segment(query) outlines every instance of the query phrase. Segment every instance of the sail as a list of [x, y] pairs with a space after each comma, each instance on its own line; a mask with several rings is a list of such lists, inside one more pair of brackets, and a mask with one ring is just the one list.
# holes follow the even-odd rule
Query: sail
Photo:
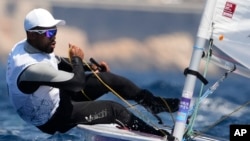
[[[212, 61], [218, 65], [226, 69], [231, 70], [235, 68], [237, 73], [245, 76], [250, 78], [250, 11], [250, 0], [207, 0], [202, 16], [194, 46], [193, 51], [188, 69], [195, 73], [199, 72], [199, 67], [204, 51], [206, 52], [206, 44], [209, 40], [213, 42], [212, 53]], [[182, 140], [185, 129], [186, 122], [190, 106], [190, 102], [193, 97], [195, 84], [197, 77], [194, 73], [188, 73], [186, 77], [178, 112], [176, 118], [175, 126], [174, 128], [173, 135], [179, 139], [177, 140]]]
[[[236, 64], [236, 68], [235, 72], [244, 76], [250, 78], [250, 0], [217, 0], [215, 8], [213, 12], [212, 22], [210, 21], [203, 20], [199, 28], [197, 36], [204, 38], [208, 40], [213, 38], [213, 44], [215, 45], [213, 48], [212, 61], [216, 64], [226, 69], [232, 69]], [[210, 10], [206, 12], [211, 12]]]

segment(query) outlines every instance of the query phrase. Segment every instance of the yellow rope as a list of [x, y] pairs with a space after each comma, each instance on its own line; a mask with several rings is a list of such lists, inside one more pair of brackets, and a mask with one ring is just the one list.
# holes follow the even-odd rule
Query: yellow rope
[[163, 101], [165, 105], [168, 109], [171, 116], [171, 118], [173, 122], [174, 124], [175, 122], [175, 120], [171, 111], [171, 109], [169, 105], [165, 100], [164, 98], [160, 97], [162, 101]]
[[[146, 119], [145, 116], [142, 115], [144, 114], [141, 114], [141, 112], [135, 108], [134, 107], [134, 106], [127, 101], [127, 100], [122, 97], [114, 90], [99, 77], [98, 73], [94, 71], [88, 63], [84, 60], [82, 60], [83, 62], [91, 71], [104, 86], [106, 87], [114, 94], [119, 98], [130, 107], [132, 108], [140, 115]], [[85, 90], [81, 90], [82, 94], [89, 100], [91, 100], [84, 91]], [[170, 108], [165, 100], [162, 98], [163, 101], [167, 106], [170, 111]], [[154, 128], [159, 129], [157, 126], [150, 122], [150, 123]], [[71, 60], [69, 56], [69, 58], [71, 64]], [[161, 132], [164, 134], [165, 134], [162, 130]], [[148, 119], [147, 121], [149, 121]], [[69, 50], [70, 52], [70, 49]]]
[[[114, 94], [124, 102], [130, 107], [134, 109], [135, 111], [136, 112], [147, 121], [151, 124], [154, 128], [159, 129], [156, 125], [151, 122], [144, 116], [143, 115], [140, 111], [135, 108], [134, 107], [134, 106], [127, 101], [127, 100], [122, 97], [114, 90], [103, 81], [99, 76], [97, 72], [93, 71], [93, 70], [88, 63], [84, 60], [83, 59], [83, 63], [86, 64], [86, 65], [97, 78], [101, 83], [105, 86]], [[162, 134], [166, 134], [162, 131], [161, 130]]]
[[81, 90], [81, 93], [90, 101], [91, 101], [91, 97], [90, 99], [87, 95], [84, 91], [85, 90]]
[[106, 87], [114, 94], [118, 97], [124, 102], [128, 105], [131, 106], [133, 106], [128, 102], [126, 101], [128, 100], [126, 100], [122, 97], [114, 90], [103, 81], [99, 76], [97, 72], [93, 71], [93, 70], [89, 64], [84, 60], [83, 61], [84, 63], [91, 71], [98, 79], [102, 84]]

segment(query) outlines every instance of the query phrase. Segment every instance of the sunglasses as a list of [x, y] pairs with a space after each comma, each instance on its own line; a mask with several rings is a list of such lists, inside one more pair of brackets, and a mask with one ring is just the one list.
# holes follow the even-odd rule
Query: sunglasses
[[51, 38], [56, 35], [57, 31], [57, 29], [47, 29], [45, 30], [27, 30], [30, 32], [35, 32], [39, 34], [45, 34], [46, 37]]

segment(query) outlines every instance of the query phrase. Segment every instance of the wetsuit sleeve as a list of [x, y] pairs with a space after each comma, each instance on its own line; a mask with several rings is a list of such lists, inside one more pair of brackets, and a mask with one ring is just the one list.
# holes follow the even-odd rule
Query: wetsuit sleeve
[[73, 57], [71, 61], [71, 67], [72, 71], [70, 72], [55, 69], [51, 64], [47, 63], [38, 63], [30, 66], [22, 72], [18, 80], [18, 86], [21, 91], [28, 94], [31, 94], [41, 86], [43, 85], [50, 86], [65, 90], [77, 92], [81, 90], [84, 86], [85, 82], [85, 76], [84, 69], [82, 64], [82, 60], [78, 57]]
[[[72, 72], [72, 68], [69, 58], [61, 57], [57, 56], [57, 57], [59, 61], [58, 66], [59, 70], [63, 70], [68, 72]], [[85, 64], [83, 64], [83, 67], [84, 71], [90, 71], [89, 67]], [[92, 65], [90, 63], [87, 65]]]

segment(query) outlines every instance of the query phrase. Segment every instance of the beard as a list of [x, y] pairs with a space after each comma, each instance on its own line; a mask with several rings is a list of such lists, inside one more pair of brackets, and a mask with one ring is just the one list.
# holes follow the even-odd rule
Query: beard
[[40, 46], [39, 48], [42, 52], [49, 53], [55, 52], [54, 51], [55, 45], [53, 45], [50, 43], [46, 44], [48, 45]]
[[50, 53], [54, 52], [54, 48], [50, 47], [49, 46], [46, 50], [46, 53]]

